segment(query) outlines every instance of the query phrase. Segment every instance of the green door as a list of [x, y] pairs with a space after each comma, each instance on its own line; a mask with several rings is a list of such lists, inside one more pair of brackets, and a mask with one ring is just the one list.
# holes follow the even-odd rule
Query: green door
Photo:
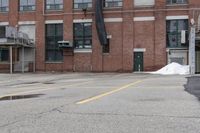
[[143, 71], [143, 52], [134, 52], [134, 71]]

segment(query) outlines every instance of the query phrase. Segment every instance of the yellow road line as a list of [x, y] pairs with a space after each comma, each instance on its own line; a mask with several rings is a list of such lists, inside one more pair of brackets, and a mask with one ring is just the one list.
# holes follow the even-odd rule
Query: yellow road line
[[109, 95], [120, 91], [125, 89], [129, 87], [137, 84], [143, 81], [141, 80], [134, 82], [128, 84], [121, 87], [108, 92], [95, 96], [81, 101], [80, 101], [75, 104], [81, 105], [79, 104], [84, 104], [92, 101], [97, 100], [101, 98]]
[[21, 95], [33, 93], [38, 92], [53, 90], [60, 89], [61, 87], [65, 87], [76, 86], [87, 84], [93, 81], [86, 81], [88, 82], [77, 83], [79, 84], [75, 83], [77, 84], [64, 85], [52, 88], [46, 88], [42, 89], [32, 90], [20, 92], [12, 93], [0, 96], [0, 98], [6, 97], [9, 96]]

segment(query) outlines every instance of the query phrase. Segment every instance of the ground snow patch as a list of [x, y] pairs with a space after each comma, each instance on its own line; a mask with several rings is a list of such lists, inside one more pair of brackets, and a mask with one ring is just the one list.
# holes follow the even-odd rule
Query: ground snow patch
[[189, 74], [189, 66], [179, 65], [181, 64], [176, 63], [172, 62], [174, 63], [171, 63], [167, 65], [159, 70], [155, 72], [150, 72], [153, 74], [170, 75], [177, 74], [181, 75], [185, 75]]

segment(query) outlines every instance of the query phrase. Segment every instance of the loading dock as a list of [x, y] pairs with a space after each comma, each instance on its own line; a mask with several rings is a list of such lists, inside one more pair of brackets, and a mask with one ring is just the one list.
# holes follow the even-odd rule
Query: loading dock
[[[9, 66], [10, 70], [9, 70], [11, 74], [15, 71], [24, 73], [25, 71], [29, 71], [31, 66], [33, 72], [35, 72], [35, 49], [33, 41], [29, 39], [28, 35], [24, 33], [20, 32], [18, 32], [16, 28], [9, 26], [4, 26], [2, 29], [1, 33], [0, 42], [0, 48], [4, 48], [9, 50]], [[30, 57], [33, 59], [29, 60], [25, 60], [25, 57]]]

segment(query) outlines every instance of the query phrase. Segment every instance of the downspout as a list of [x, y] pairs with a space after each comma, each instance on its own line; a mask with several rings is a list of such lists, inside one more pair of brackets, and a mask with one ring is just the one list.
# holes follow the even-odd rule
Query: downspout
[[95, 11], [96, 27], [99, 40], [102, 46], [103, 45], [107, 45], [108, 43], [107, 39], [107, 35], [104, 21], [103, 12], [103, 4], [102, 2], [104, 1], [100, 0], [96, 0]]

